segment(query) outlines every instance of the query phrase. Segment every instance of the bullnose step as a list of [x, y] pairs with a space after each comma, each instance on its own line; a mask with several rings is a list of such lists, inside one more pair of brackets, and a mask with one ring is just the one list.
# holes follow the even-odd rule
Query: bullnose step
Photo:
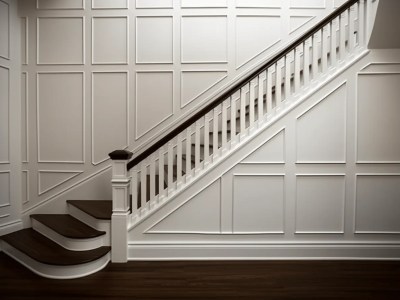
[[67, 200], [67, 203], [81, 210], [87, 214], [97, 219], [104, 220], [111, 220], [112, 212], [112, 201], [110, 200]]
[[68, 238], [79, 239], [86, 239], [98, 237], [107, 234], [103, 231], [99, 231], [89, 226], [75, 218], [70, 215], [62, 214], [35, 214], [30, 217], [39, 222], [61, 235]]
[[1, 237], [2, 240], [19, 251], [33, 259], [41, 263], [49, 265], [68, 266], [78, 265], [93, 262], [108, 254], [112, 248], [108, 246], [103, 246], [92, 250], [76, 251], [68, 250], [42, 235], [31, 228], [20, 230]]

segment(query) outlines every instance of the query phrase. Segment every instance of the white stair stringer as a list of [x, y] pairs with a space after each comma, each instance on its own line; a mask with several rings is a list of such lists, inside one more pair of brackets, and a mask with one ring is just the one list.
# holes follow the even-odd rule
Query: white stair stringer
[[245, 132], [241, 133], [238, 139], [236, 136], [236, 142], [232, 145], [228, 142], [225, 149], [218, 149], [218, 155], [213, 157], [211, 162], [203, 169], [198, 171], [175, 190], [168, 194], [152, 202], [148, 202], [136, 213], [130, 216], [128, 231], [132, 230], [136, 226], [142, 222], [184, 191], [191, 185], [199, 180], [212, 170], [216, 168], [228, 157], [243, 147], [248, 142], [253, 139], [300, 104], [301, 103], [330, 82], [369, 53], [368, 49], [360, 47], [345, 59], [347, 60], [342, 61], [334, 68], [329, 68], [326, 73], [321, 76], [316, 80], [312, 80], [308, 86], [302, 88], [300, 92], [294, 95], [290, 98], [282, 102], [279, 106], [274, 108], [271, 112], [266, 115], [251, 129], [247, 128]]
[[90, 262], [76, 265], [66, 266], [61, 266], [45, 264], [37, 261], [31, 258], [25, 254], [1, 240], [2, 250], [8, 255], [13, 258], [20, 263], [33, 272], [43, 277], [54, 279], [72, 279], [84, 277], [97, 272], [104, 268], [110, 261], [110, 252], [98, 259]]

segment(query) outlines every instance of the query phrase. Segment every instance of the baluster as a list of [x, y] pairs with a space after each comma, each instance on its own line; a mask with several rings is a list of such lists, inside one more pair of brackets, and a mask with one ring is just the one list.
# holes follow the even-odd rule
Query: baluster
[[292, 51], [286, 55], [285, 68], [285, 99], [287, 103], [291, 95], [291, 65], [293, 58], [293, 51]]
[[257, 100], [258, 106], [258, 125], [262, 125], [259, 123], [261, 123], [264, 117], [264, 83], [267, 78], [267, 72], [264, 71], [258, 75], [258, 102]]
[[209, 138], [210, 132], [209, 127], [210, 117], [210, 113], [208, 113], [205, 115], [204, 132], [204, 166], [206, 167], [210, 162], [209, 145], [210, 147]]
[[154, 200], [156, 196], [155, 192], [156, 188], [155, 171], [155, 155], [154, 153], [150, 155], [150, 193], [149, 197], [150, 201], [149, 202], [151, 207], [154, 203]]
[[345, 10], [340, 16], [340, 39], [339, 46], [340, 58], [343, 62], [345, 60], [346, 56], [346, 23], [348, 14], [348, 10]]
[[140, 163], [141, 167], [140, 169], [141, 177], [141, 197], [140, 201], [141, 205], [141, 211], [146, 210], [145, 206], [147, 206], [147, 163], [147, 158]]
[[326, 75], [328, 66], [328, 38], [330, 37], [328, 37], [330, 29], [329, 28], [330, 25], [329, 24], [325, 26], [324, 26], [322, 30], [322, 39], [321, 44], [322, 48], [321, 55], [321, 66], [322, 71], [321, 71], [323, 75]]
[[182, 132], [178, 134], [177, 139], [177, 156], [176, 160], [177, 170], [177, 179], [176, 181], [177, 185], [177, 189], [179, 189], [183, 182], [182, 181], [182, 148], [183, 136]]
[[282, 68], [284, 64], [284, 59], [281, 59], [277, 62], [276, 67], [276, 79], [275, 90], [276, 106], [279, 107], [282, 101]]
[[135, 165], [131, 170], [131, 189], [132, 203], [131, 205], [132, 215], [136, 215], [138, 211], [138, 183], [139, 185], [138, 176], [139, 169], [137, 165]]
[[218, 134], [219, 128], [218, 124], [219, 114], [219, 109], [220, 105], [219, 105], [213, 109], [213, 160], [217, 158], [218, 156], [218, 138], [219, 132]]
[[364, 15], [365, 9], [365, 0], [361, 0], [359, 1], [359, 5], [358, 20], [359, 20], [358, 25], [359, 47], [364, 47], [365, 39], [365, 13]]
[[274, 71], [273, 67], [269, 67], [267, 71], [266, 86], [266, 105], [267, 115], [270, 115], [272, 111], [272, 74]]
[[320, 35], [321, 32], [319, 29], [313, 36], [313, 46], [312, 44], [313, 51], [312, 66], [312, 70], [313, 80], [316, 80], [318, 76], [319, 70], [318, 64], [319, 56]]
[[231, 135], [231, 148], [235, 145], [237, 141], [236, 136], [236, 116], [237, 112], [236, 107], [236, 103], [238, 99], [238, 96], [237, 96], [239, 92], [237, 92], [232, 96], [231, 107], [230, 125]]
[[299, 92], [301, 83], [301, 72], [300, 74], [301, 68], [301, 57], [303, 53], [303, 44], [300, 44], [300, 45], [296, 47], [295, 53], [295, 57], [294, 76], [294, 93], [296, 94]]
[[309, 74], [310, 66], [310, 52], [311, 38], [309, 38], [305, 41], [304, 54], [304, 65], [303, 69], [304, 83], [304, 87], [307, 88], [310, 81], [310, 72]]
[[158, 167], [159, 177], [159, 198], [157, 199], [161, 200], [165, 195], [164, 186], [164, 148], [163, 146], [161, 147], [160, 147], [158, 155], [159, 163]]
[[186, 130], [186, 183], [190, 180], [192, 176], [191, 167], [191, 131], [192, 127], [190, 125]]
[[367, 0], [366, 5], [366, 16], [365, 21], [366, 23], [365, 28], [366, 33], [365, 34], [365, 42], [367, 42], [367, 41], [370, 36], [372, 28], [371, 27], [371, 19], [372, 13], [371, 15], [372, 9], [372, 1], [375, 1], [373, 0]]
[[221, 127], [222, 133], [221, 148], [223, 153], [226, 149], [227, 143], [227, 112], [228, 108], [229, 98], [227, 100], [223, 101], [222, 106], [221, 119], [222, 117], [222, 125]]
[[336, 49], [337, 47], [337, 38], [338, 22], [338, 18], [336, 18], [332, 20], [331, 27], [331, 41], [330, 56], [331, 60], [330, 60], [332, 69], [333, 68], [336, 67], [337, 61]]
[[167, 173], [168, 191], [168, 196], [174, 190], [173, 181], [173, 145], [172, 141], [169, 141], [167, 145]]
[[249, 84], [247, 84], [241, 88], [240, 105], [240, 134], [242, 138], [245, 133], [246, 131], [246, 102], [247, 94], [249, 91]]
[[195, 124], [195, 172], [201, 171], [200, 170], [200, 157], [201, 153], [200, 148], [200, 135], [201, 121], [199, 120], [197, 120]]
[[255, 88], [257, 84], [257, 78], [255, 78], [250, 82], [249, 103], [249, 128], [251, 131], [254, 127], [255, 115]]
[[355, 45], [356, 44], [355, 37], [355, 22], [356, 18], [355, 13], [355, 8], [357, 4], [357, 3], [350, 7], [349, 27], [349, 52], [351, 55], [354, 51]]

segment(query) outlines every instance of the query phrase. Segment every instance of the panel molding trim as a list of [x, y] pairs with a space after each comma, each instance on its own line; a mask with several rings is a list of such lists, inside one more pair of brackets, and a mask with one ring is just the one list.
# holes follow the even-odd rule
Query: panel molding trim
[[4, 1], [0, 0], [0, 3], [2, 3], [6, 5], [7, 7], [8, 24], [7, 33], [7, 54], [6, 56], [0, 55], [1, 58], [8, 60], [10, 60], [10, 23], [11, 25], [10, 16], [10, 12], [9, 3], [8, 3]]
[[[124, 6], [118, 7], [110, 5], [106, 6], [96, 6], [95, 4], [96, 0], [91, 0], [91, 9], [94, 10], [116, 10], [125, 9], [129, 9], [129, 0], [125, 0], [124, 2], [125, 4]], [[112, 3], [113, 1], [111, 0], [108, 2]]]
[[7, 95], [8, 121], [7, 119], [8, 122], [7, 127], [8, 125], [7, 136], [7, 159], [2, 161], [0, 161], [0, 165], [3, 164], [9, 164], [10, 162], [10, 132], [11, 134], [10, 127], [10, 111], [11, 113], [10, 106], [10, 92], [11, 88], [10, 75], [10, 68], [3, 66], [0, 65], [0, 68], [7, 70], [7, 76], [8, 80], [7, 89], [8, 87]]
[[[40, 4], [41, 0], [36, 0], [36, 9], [39, 10], [84, 10], [85, 8], [85, 0], [80, 0], [81, 5], [79, 6], [61, 7], [55, 8], [47, 7], [40, 7]], [[48, 0], [44, 2], [53, 2], [53, 0]], [[64, 2], [66, 2], [65, 0]]]
[[10, 197], [11, 199], [11, 171], [7, 170], [8, 171], [0, 171], [0, 174], [7, 174], [8, 176], [8, 202], [6, 202], [2, 204], [0, 204], [0, 208], [8, 207], [11, 206]]

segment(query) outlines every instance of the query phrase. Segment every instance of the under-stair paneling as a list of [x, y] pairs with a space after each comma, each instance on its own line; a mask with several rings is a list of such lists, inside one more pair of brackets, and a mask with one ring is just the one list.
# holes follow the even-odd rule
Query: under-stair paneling
[[296, 140], [297, 152], [297, 163], [346, 163], [346, 113], [347, 85], [343, 83], [322, 99], [297, 117], [297, 136]]
[[96, 165], [108, 159], [108, 154], [117, 148], [122, 149], [128, 147], [129, 143], [129, 77], [127, 72], [121, 72], [114, 71], [110, 72], [93, 72], [92, 75], [92, 163]]
[[84, 156], [84, 118], [85, 114], [84, 101], [84, 76], [83, 72], [43, 72], [37, 74], [37, 104], [38, 158], [39, 162], [83, 163], [85, 159]]
[[85, 0], [71, 0], [67, 1], [63, 0], [36, 0], [36, 8], [40, 10], [59, 10], [80, 9], [84, 9], [85, 5]]
[[37, 19], [37, 64], [55, 64], [59, 65], [84, 64], [84, 55], [85, 51], [84, 38], [84, 17], [41, 17]]
[[266, 234], [283, 233], [284, 227], [284, 205], [285, 201], [284, 190], [284, 174], [234, 174], [233, 177], [233, 234]]
[[359, 234], [400, 234], [400, 177], [400, 173], [394, 174], [374, 173], [376, 174], [357, 174], [356, 181], [356, 203], [355, 226], [355, 232]]
[[10, 102], [10, 71], [8, 67], [2, 66], [0, 64], [0, 135], [1, 139], [0, 148], [0, 164], [9, 163], [9, 156], [10, 138], [9, 134], [10, 134], [9, 130], [10, 126], [9, 122]]
[[[399, 93], [400, 95], [400, 73], [392, 73], [388, 69], [383, 72], [359, 73], [358, 78], [357, 119], [357, 161], [360, 163], [400, 163], [400, 137], [398, 130], [400, 127], [400, 118], [397, 116], [400, 109]], [[379, 88], [369, 90], [368, 86], [379, 86]], [[391, 68], [389, 64], [387, 68]]]
[[222, 231], [220, 227], [221, 221], [221, 181], [217, 180], [190, 198], [160, 220], [159, 220], [146, 231], [146, 233], [174, 234], [178, 233], [182, 234], [186, 233], [203, 234], [218, 234]]

